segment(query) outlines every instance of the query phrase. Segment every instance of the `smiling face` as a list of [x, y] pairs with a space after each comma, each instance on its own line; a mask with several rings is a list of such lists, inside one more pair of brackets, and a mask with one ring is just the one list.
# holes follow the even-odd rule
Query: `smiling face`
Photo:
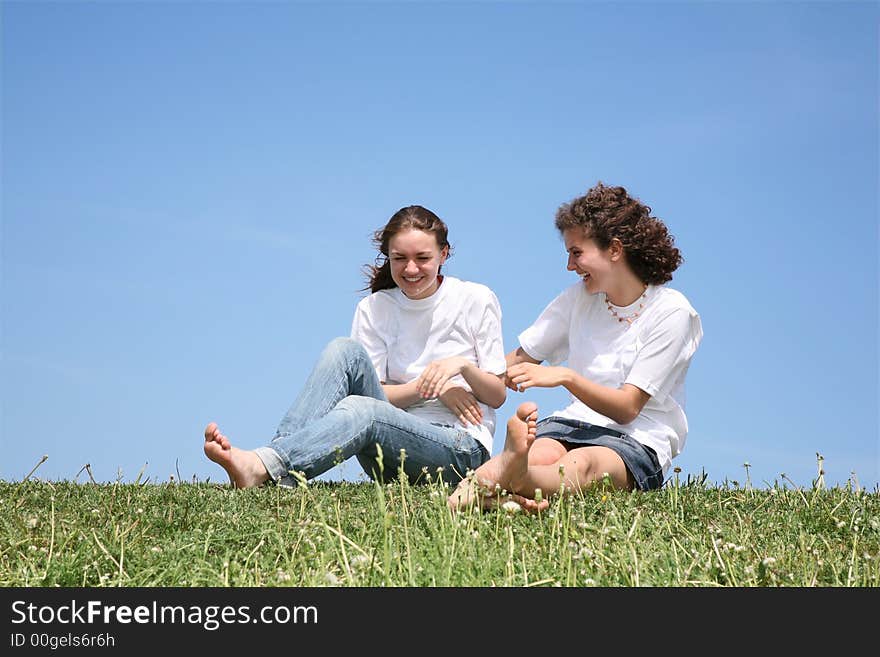
[[393, 281], [408, 298], [416, 300], [426, 298], [435, 292], [439, 285], [438, 277], [441, 266], [445, 263], [448, 253], [448, 248], [440, 249], [434, 234], [416, 229], [409, 229], [395, 234], [389, 241], [388, 257]]
[[592, 238], [588, 237], [587, 232], [581, 227], [567, 228], [562, 234], [568, 256], [567, 270], [576, 272], [583, 280], [588, 292], [592, 294], [609, 291], [609, 286], [612, 282], [613, 265], [619, 258], [613, 245], [606, 249], [600, 248]]

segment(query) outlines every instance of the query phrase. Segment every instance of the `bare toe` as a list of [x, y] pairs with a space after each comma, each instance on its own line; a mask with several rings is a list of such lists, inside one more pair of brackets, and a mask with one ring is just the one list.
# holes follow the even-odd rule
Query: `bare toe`
[[525, 422], [529, 420], [532, 415], [537, 415], [538, 408], [536, 403], [532, 402], [524, 402], [519, 405], [516, 411], [516, 416], [521, 420]]

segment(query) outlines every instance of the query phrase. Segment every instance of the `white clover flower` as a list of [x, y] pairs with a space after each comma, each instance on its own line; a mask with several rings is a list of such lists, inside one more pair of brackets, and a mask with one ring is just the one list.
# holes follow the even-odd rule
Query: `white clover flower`
[[356, 568], [368, 565], [371, 559], [366, 555], [362, 554], [358, 554], [351, 558], [351, 565]]
[[37, 526], [38, 522], [38, 518], [33, 516], [26, 519], [26, 525], [29, 529], [33, 529]]
[[514, 514], [519, 513], [522, 509], [520, 504], [512, 500], [508, 500], [502, 504], [502, 509], [509, 514]]
[[337, 586], [339, 583], [339, 581], [335, 574], [331, 572], [327, 572], [325, 575], [325, 580], [329, 585], [333, 586]]
[[775, 565], [777, 560], [773, 557], [767, 557], [762, 560], [762, 563], [765, 567], [769, 567]]

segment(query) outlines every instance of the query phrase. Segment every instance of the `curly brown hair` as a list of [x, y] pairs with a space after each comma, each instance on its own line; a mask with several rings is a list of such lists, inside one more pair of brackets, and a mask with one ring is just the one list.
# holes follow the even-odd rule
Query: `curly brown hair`
[[560, 232], [577, 227], [583, 228], [601, 249], [607, 249], [615, 237], [623, 244], [626, 260], [638, 278], [648, 284], [661, 284], [670, 281], [673, 273], [684, 260], [680, 252], [674, 245], [674, 238], [669, 232], [663, 221], [651, 215], [651, 208], [629, 195], [623, 186], [606, 186], [600, 181], [586, 194], [560, 206], [556, 214], [555, 225]]
[[392, 216], [383, 228], [376, 230], [373, 234], [373, 242], [379, 252], [373, 265], [364, 265], [364, 272], [367, 279], [367, 285], [363, 290], [373, 292], [398, 287], [392, 278], [390, 264], [388, 257], [390, 240], [399, 232], [414, 229], [433, 234], [440, 249], [448, 248], [447, 258], [452, 256], [452, 247], [448, 240], [448, 229], [445, 223], [432, 211], [420, 205], [411, 205], [400, 209]]

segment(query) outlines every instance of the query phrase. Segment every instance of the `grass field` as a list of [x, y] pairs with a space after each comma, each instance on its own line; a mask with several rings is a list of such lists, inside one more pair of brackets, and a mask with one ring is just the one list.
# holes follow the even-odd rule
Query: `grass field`
[[38, 481], [0, 482], [0, 585], [37, 587], [228, 586], [401, 586], [726, 587], [874, 587], [880, 585], [880, 494], [850, 485], [828, 489], [818, 480], [809, 490], [775, 483], [773, 488], [754, 489], [749, 485], [706, 485], [704, 480], [680, 481], [677, 474], [659, 491], [626, 493], [597, 487], [585, 493], [554, 499], [548, 510], [533, 516], [504, 511], [451, 513], [446, 506], [447, 489], [438, 484], [318, 482], [296, 488], [269, 487], [241, 490], [208, 483], [123, 483], [103, 484]]

